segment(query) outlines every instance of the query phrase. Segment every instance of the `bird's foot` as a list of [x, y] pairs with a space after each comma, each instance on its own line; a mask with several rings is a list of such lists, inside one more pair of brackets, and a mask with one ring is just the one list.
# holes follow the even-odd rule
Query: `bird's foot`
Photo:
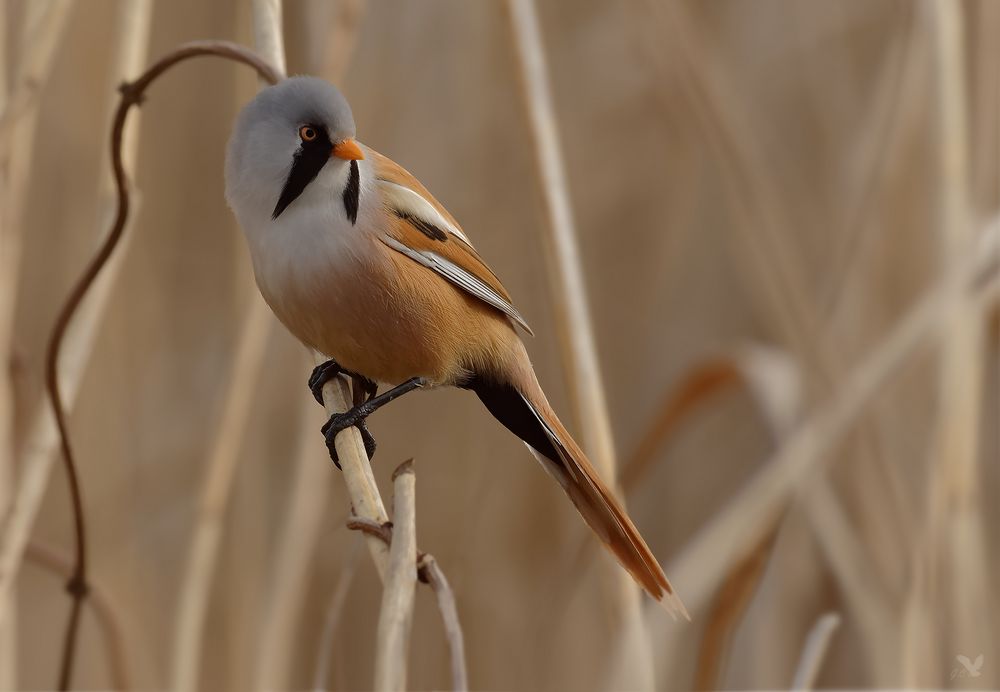
[[345, 413], [332, 416], [321, 430], [325, 438], [330, 457], [337, 467], [341, 469], [340, 459], [335, 446], [335, 440], [338, 433], [349, 427], [357, 427], [361, 435], [369, 461], [373, 458], [376, 448], [376, 442], [368, 428], [365, 417], [358, 419], [352, 415], [359, 406]]
[[350, 376], [356, 384], [356, 386], [360, 385], [368, 400], [372, 399], [377, 392], [377, 384], [368, 378], [344, 369], [335, 360], [330, 359], [314, 368], [308, 381], [309, 388], [315, 399], [320, 405], [324, 404], [322, 390], [325, 384], [340, 374], [345, 374]]

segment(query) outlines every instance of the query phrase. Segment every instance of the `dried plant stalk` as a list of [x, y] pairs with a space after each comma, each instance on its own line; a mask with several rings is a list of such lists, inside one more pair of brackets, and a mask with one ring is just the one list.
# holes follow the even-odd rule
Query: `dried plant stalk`
[[[541, 31], [533, 0], [508, 0], [507, 4], [518, 61], [547, 220], [542, 234], [567, 386], [570, 393], [581, 444], [599, 472], [612, 488], [618, 488], [613, 436], [587, 301], [575, 226], [566, 178]], [[638, 589], [625, 572], [609, 564], [604, 576], [612, 609], [620, 618], [629, 642], [628, 650], [634, 659], [628, 667], [630, 680], [617, 682], [646, 689], [653, 686], [652, 652], [642, 624]]]
[[464, 638], [458, 615], [454, 594], [446, 577], [435, 559], [432, 555], [425, 553], [418, 560], [418, 571], [422, 580], [429, 584], [434, 591], [444, 627], [449, 648], [452, 678], [452, 689], [458, 692], [468, 691], [468, 676], [465, 659]]
[[334, 638], [340, 623], [343, 610], [357, 567], [359, 553], [357, 543], [354, 543], [341, 568], [340, 574], [327, 604], [322, 631], [319, 641], [318, 652], [313, 680], [313, 690], [321, 691], [326, 689], [331, 665], [331, 660], [334, 649]]
[[797, 690], [813, 689], [831, 640], [841, 622], [841, 618], [839, 614], [833, 612], [825, 614], [819, 618], [809, 633], [790, 689]]
[[[369, 462], [360, 433], [356, 428], [352, 427], [339, 432], [335, 439], [335, 447], [340, 460], [344, 479], [355, 515], [379, 525], [388, 523], [388, 517]], [[330, 416], [343, 413], [351, 408], [353, 400], [349, 385], [343, 376], [338, 376], [326, 384], [323, 389], [324, 406]], [[367, 533], [366, 540], [380, 578], [384, 578], [388, 560], [388, 548], [385, 542]], [[323, 359], [318, 357], [317, 362]]]
[[400, 692], [406, 689], [409, 636], [412, 620], [416, 581], [415, 481], [411, 459], [398, 467], [393, 475], [394, 492], [393, 533], [384, 580], [385, 584], [378, 623], [375, 657], [374, 689], [378, 692]]
[[738, 625], [745, 614], [759, 585], [772, 552], [780, 523], [780, 517], [755, 547], [732, 568], [715, 595], [707, 616], [707, 621], [700, 645], [695, 672], [694, 690], [720, 690], [723, 684], [722, 676], [730, 644]]
[[[270, 311], [254, 290], [238, 338], [238, 345], [219, 423], [217, 427], [199, 503], [199, 511], [187, 561], [176, 621], [171, 672], [173, 690], [195, 690], [198, 685], [205, 621], [223, 527], [223, 520], [247, 425], [254, 391], [263, 365], [266, 346], [274, 327]], [[280, 0], [252, 0], [256, 51], [282, 76], [285, 72]], [[262, 86], [274, 82], [260, 75]]]
[[[954, 286], [939, 367], [939, 412], [933, 437], [929, 465], [928, 496], [922, 551], [931, 580], [926, 594], [936, 615], [927, 641], [933, 649], [913, 652], [915, 661], [920, 659], [926, 678], [910, 681], [922, 686], [941, 685], [946, 676], [936, 652], [944, 649], [958, 651], [995, 650], [992, 614], [982, 606], [982, 594], [990, 593], [989, 551], [983, 521], [978, 463], [985, 367], [985, 316], [959, 286]], [[933, 40], [936, 89], [931, 92], [937, 106], [937, 137], [941, 207], [938, 230], [945, 272], [976, 247], [977, 238], [971, 217], [967, 79], [964, 5], [940, 0], [928, 0], [924, 6]], [[1000, 679], [986, 670], [986, 678], [980, 680], [985, 686]]]
[[194, 532], [190, 545], [178, 606], [174, 638], [171, 687], [176, 690], [197, 690], [205, 620], [224, 523], [225, 512], [240, 454], [269, 338], [273, 330], [273, 319], [262, 299], [254, 294], [239, 335], [229, 382], [211, 451], [208, 456], [205, 478], [200, 494]]
[[[4, 73], [0, 87], [0, 227], [0, 516], [9, 517], [15, 503], [14, 426], [14, 389], [12, 364], [15, 312], [18, 294], [25, 220], [25, 202], [34, 164], [32, 154], [38, 117], [39, 94], [45, 85], [65, 28], [72, 0], [37, 0], [22, 7], [22, 24], [12, 85], [7, 82], [7, 46], [9, 7], [6, 2], [0, 9], [4, 15], [0, 28], [4, 35], [0, 43], [0, 68]], [[13, 613], [16, 608], [10, 584], [0, 588], [0, 685], [5, 689], [17, 689], [17, 625]]]
[[[309, 563], [314, 553], [323, 517], [331, 495], [331, 467], [322, 448], [316, 444], [319, 424], [310, 407], [300, 413], [299, 449], [296, 457], [294, 475], [295, 481], [278, 545], [278, 554], [273, 561], [274, 573], [266, 600], [266, 608], [257, 655], [257, 672], [254, 682], [260, 690], [288, 687], [287, 674], [292, 657], [299, 647], [296, 634], [306, 590]], [[304, 25], [297, 38], [309, 47], [308, 70], [338, 83], [343, 77], [356, 44], [363, 3], [357, 2], [337, 3], [332, 21], [324, 21], [327, 3], [312, 1], [305, 8]], [[320, 660], [329, 660], [327, 650], [321, 649]], [[350, 583], [342, 579], [337, 583]]]

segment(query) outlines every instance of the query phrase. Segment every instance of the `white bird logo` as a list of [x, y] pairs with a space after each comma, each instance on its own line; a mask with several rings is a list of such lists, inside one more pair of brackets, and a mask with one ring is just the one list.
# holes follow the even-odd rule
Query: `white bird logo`
[[956, 658], [966, 670], [970, 677], [977, 677], [981, 676], [980, 670], [983, 664], [984, 660], [983, 654], [979, 654], [974, 661], [963, 655], [957, 655]]

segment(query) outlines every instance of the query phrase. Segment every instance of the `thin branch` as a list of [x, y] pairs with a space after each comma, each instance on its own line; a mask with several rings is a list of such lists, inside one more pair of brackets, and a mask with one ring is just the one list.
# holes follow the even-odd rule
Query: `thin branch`
[[75, 533], [74, 568], [67, 587], [73, 598], [69, 621], [66, 632], [58, 687], [65, 689], [69, 687], [82, 604], [87, 592], [87, 556], [82, 498], [75, 460], [71, 446], [58, 371], [59, 356], [68, 325], [99, 274], [119, 243], [129, 212], [128, 180], [122, 156], [122, 142], [126, 118], [132, 107], [142, 102], [146, 90], [155, 79], [172, 66], [194, 57], [210, 55], [228, 58], [251, 66], [266, 79], [276, 81], [279, 77], [275, 71], [249, 50], [235, 44], [219, 41], [187, 43], [158, 61], [136, 80], [122, 85], [120, 102], [114, 118], [111, 139], [111, 153], [115, 182], [118, 192], [118, 210], [110, 232], [74, 286], [59, 313], [49, 338], [45, 362], [46, 388], [51, 399], [71, 494]]
[[[371, 468], [360, 433], [354, 426], [338, 433], [335, 439], [335, 447], [340, 460], [344, 479], [356, 518], [380, 525], [388, 523], [388, 517]], [[323, 391], [324, 406], [330, 416], [346, 412], [352, 406], [353, 400], [349, 385], [342, 375], [325, 384]], [[388, 545], [376, 537], [366, 533], [369, 550], [379, 575], [383, 580], [388, 561]]]
[[452, 689], [458, 692], [468, 691], [468, 677], [465, 660], [464, 639], [458, 615], [454, 594], [442, 570], [432, 555], [425, 553], [418, 558], [417, 566], [419, 578], [423, 582], [429, 584], [434, 591], [449, 645], [452, 680]]
[[[431, 586], [434, 591], [448, 642], [450, 654], [453, 690], [463, 691], [468, 689], [468, 677], [465, 658], [464, 639], [458, 615], [454, 594], [449, 583], [435, 558], [431, 555], [418, 550], [417, 573], [420, 581]], [[369, 520], [353, 517], [346, 522], [349, 529], [358, 530], [389, 545], [392, 541], [392, 524], [378, 524]]]
[[820, 617], [809, 632], [792, 682], [791, 689], [796, 690], [806, 690], [814, 687], [833, 636], [841, 623], [841, 618], [838, 613], [830, 612]]
[[378, 622], [375, 658], [374, 689], [378, 692], [400, 692], [406, 689], [409, 638], [412, 621], [416, 579], [415, 478], [412, 459], [400, 465], [393, 474], [394, 487], [393, 538], [390, 544], [388, 565], [385, 573], [383, 594]]
[[[123, 630], [111, 600], [98, 583], [91, 583], [90, 603], [104, 637], [112, 687], [117, 690], [128, 690], [132, 688]], [[67, 577], [72, 573], [73, 565], [70, 559], [52, 547], [33, 540], [28, 546], [25, 555], [28, 560], [62, 577]]]

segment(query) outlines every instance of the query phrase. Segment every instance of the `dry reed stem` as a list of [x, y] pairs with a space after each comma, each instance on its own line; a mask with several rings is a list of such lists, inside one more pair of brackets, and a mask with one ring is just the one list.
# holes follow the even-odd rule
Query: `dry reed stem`
[[215, 436], [207, 460], [205, 473], [179, 597], [174, 635], [171, 687], [176, 690], [195, 690], [198, 684], [204, 627], [224, 524], [225, 514], [247, 427], [273, 323], [270, 313], [260, 297], [254, 294], [237, 338], [237, 347], [220, 416], [215, 428]]
[[[92, 582], [89, 597], [100, 630], [103, 636], [110, 674], [111, 686], [117, 690], [128, 690], [132, 688], [126, 642], [121, 624], [112, 600], [98, 582]], [[71, 560], [53, 547], [34, 541], [28, 545], [25, 555], [28, 560], [66, 579], [71, 575], [73, 568]]]
[[771, 528], [746, 556], [736, 563], [719, 588], [710, 607], [705, 628], [699, 648], [693, 688], [697, 690], [711, 690], [720, 689], [723, 681], [722, 676], [733, 636], [756, 592], [770, 558], [781, 521], [779, 516]]
[[[614, 488], [618, 487], [614, 445], [610, 419], [594, 337], [561, 147], [542, 34], [533, 0], [508, 0], [507, 5], [533, 144], [547, 221], [542, 237], [566, 381], [582, 446], [603, 478]], [[626, 683], [646, 689], [654, 685], [651, 647], [641, 621], [639, 589], [627, 574], [616, 565], [602, 562], [610, 607], [615, 618], [619, 618], [631, 644], [629, 649], [635, 660], [628, 668], [634, 677]]]
[[335, 634], [340, 623], [345, 603], [357, 568], [359, 551], [357, 543], [352, 543], [350, 551], [344, 561], [335, 587], [332, 592], [325, 610], [324, 622], [319, 642], [318, 651], [313, 679], [313, 690], [318, 692], [326, 689], [330, 671], [332, 655], [334, 651]]
[[[0, 516], [6, 517], [13, 496], [14, 474], [14, 408], [15, 396], [13, 344], [11, 338], [0, 327]], [[0, 690], [15, 689], [17, 681], [18, 648], [16, 638], [17, 621], [15, 612], [10, 617], [0, 622]], [[7, 0], [0, 0], [0, 115], [7, 109], [7, 14], [9, 10]], [[0, 209], [6, 208], [6, 176], [0, 168]], [[6, 243], [2, 236], [8, 229], [0, 218], [0, 254], [6, 253]], [[9, 298], [9, 313], [6, 317], [9, 323], [13, 324], [13, 298]], [[13, 602], [9, 602], [3, 607], [7, 610], [15, 611]], [[0, 257], [0, 268], [6, 261]], [[0, 322], [4, 322], [4, 317], [0, 316]]]
[[613, 438], [587, 299], [575, 224], [572, 211], [542, 35], [533, 0], [508, 0], [507, 5], [510, 17], [528, 116], [546, 217], [542, 235], [554, 309], [558, 327], [565, 377], [582, 446], [604, 478], [614, 481], [616, 470]]
[[418, 560], [417, 568], [422, 580], [429, 584], [434, 591], [449, 647], [452, 682], [452, 689], [457, 692], [464, 692], [469, 689], [465, 659], [464, 638], [458, 615], [454, 594], [446, 577], [432, 554], [423, 553]]
[[[15, 394], [12, 365], [15, 314], [18, 294], [25, 219], [25, 202], [35, 160], [32, 154], [38, 117], [39, 94], [46, 83], [72, 4], [72, 0], [37, 0], [22, 8], [22, 25], [16, 50], [16, 71], [12, 84], [8, 82], [7, 46], [9, 7], [6, 2], [0, 9], [3, 13], [0, 67], [3, 71], [0, 119], [0, 516], [8, 517], [15, 501], [14, 420]], [[0, 687], [11, 690], [17, 688], [17, 641], [14, 594], [7, 588], [0, 591], [0, 610], [10, 615], [0, 618]]]
[[[819, 395], [830, 397], [850, 367], [820, 321], [821, 313], [808, 288], [798, 262], [784, 238], [792, 237], [785, 207], [793, 195], [783, 194], [758, 146], [742, 106], [724, 72], [710, 50], [695, 51], [698, 33], [685, 8], [647, 3], [667, 33], [666, 45], [676, 46], [677, 65], [670, 66], [678, 72], [693, 104], [700, 114], [698, 121], [708, 126], [707, 142], [717, 150], [737, 202], [749, 221], [734, 224], [742, 252], [754, 273], [749, 287], [760, 293], [756, 296], [776, 319], [807, 371], [819, 375], [812, 384]], [[878, 576], [885, 582], [898, 576], [908, 537], [906, 530], [912, 514], [907, 505], [897, 469], [878, 451], [877, 441], [867, 424], [859, 427], [857, 464], [875, 471], [888, 489], [888, 501], [874, 507], [869, 498], [862, 508], [880, 518], [868, 520], [868, 559], [879, 567]], [[885, 637], [879, 637], [865, 647], [874, 664], [892, 656]], [[830, 539], [824, 533], [827, 524], [820, 518], [812, 524], [821, 543]], [[893, 629], [893, 622], [877, 623], [876, 629]], [[856, 614], [871, 619], [877, 611], [863, 610]], [[890, 509], [891, 522], [882, 518]], [[826, 482], [822, 475], [810, 482]]]
[[[264, 362], [266, 347], [275, 326], [269, 310], [256, 291], [251, 289], [250, 302], [238, 335], [237, 350], [206, 470], [193, 537], [191, 541], [181, 591], [175, 628], [171, 674], [171, 687], [176, 690], [195, 690], [198, 685], [205, 622], [223, 529], [224, 517], [254, 399], [254, 393]], [[282, 77], [286, 71], [283, 44], [280, 0], [252, 0], [255, 51]], [[259, 78], [262, 87], [275, 82], [260, 73]]]
[[[748, 128], [750, 122], [725, 73], [711, 51], [694, 49], [699, 35], [689, 16], [690, 11], [679, 5], [658, 5], [649, 1], [650, 8], [669, 36], [664, 44], [676, 47], [676, 69], [699, 115], [698, 122], [708, 127], [706, 141], [716, 150], [741, 211], [747, 216], [747, 222], [733, 224], [741, 250], [753, 272], [750, 288], [759, 293], [757, 297], [777, 319], [780, 327], [807, 371], [819, 375], [811, 384], [820, 396], [830, 396], [850, 365], [835, 347], [835, 334], [828, 334], [820, 320], [821, 314], [791, 248], [783, 239], [793, 236], [785, 207], [795, 195], [781, 194], [781, 184], [774, 180], [766, 158], [755, 144], [759, 138]], [[873, 521], [870, 534], [874, 550], [873, 559], [885, 576], [900, 563], [911, 516], [897, 472], [878, 451], [875, 439], [866, 426], [861, 426], [859, 442], [859, 464], [876, 470], [889, 489], [888, 503], [883, 501], [878, 511], [892, 510], [892, 522]], [[871, 652], [877, 652], [881, 642], [872, 642]]]
[[[717, 689], [722, 682], [722, 675], [732, 639], [762, 579], [785, 513], [781, 511], [759, 541], [733, 568], [722, 583], [711, 604], [699, 651], [695, 674], [695, 689]], [[752, 345], [741, 348], [728, 364], [735, 376], [726, 381], [726, 385], [740, 384], [750, 393], [774, 443], [779, 445], [801, 413], [801, 376], [790, 357], [774, 349]]]
[[[255, 688], [262, 690], [273, 690], [289, 686], [287, 674], [296, 646], [297, 625], [307, 591], [310, 562], [321, 531], [322, 519], [330, 501], [332, 482], [329, 460], [316, 443], [319, 426], [311, 411], [301, 411], [300, 416], [299, 446], [294, 464], [294, 479], [286, 515], [276, 543], [277, 547], [272, 562], [271, 584], [264, 602], [264, 611], [256, 657]], [[313, 403], [302, 398], [305, 407]]]
[[[465, 657], [464, 638], [458, 615], [454, 594], [449, 583], [433, 555], [418, 550], [417, 573], [420, 581], [431, 586], [434, 592], [449, 648], [453, 690], [468, 690], [468, 677]], [[391, 524], [380, 524], [367, 519], [353, 517], [346, 522], [349, 529], [358, 530], [388, 545], [391, 544], [393, 532]]]
[[389, 549], [389, 557], [384, 579], [384, 588], [378, 622], [375, 655], [374, 688], [377, 692], [400, 692], [406, 689], [410, 630], [412, 623], [416, 581], [416, 564], [417, 558], [415, 516], [415, 477], [412, 460], [407, 460], [393, 472], [394, 498], [392, 539]]
[[689, 370], [680, 384], [670, 390], [658, 409], [652, 423], [648, 424], [636, 450], [622, 466], [621, 486], [624, 493], [628, 494], [651, 469], [665, 445], [685, 417], [692, 414], [714, 395], [729, 388], [732, 384], [740, 382], [740, 371], [730, 359], [710, 360]]
[[[690, 609], [695, 610], [704, 604], [737, 557], [733, 547], [758, 542], [773, 523], [802, 479], [842, 439], [870, 401], [902, 366], [915, 349], [931, 336], [939, 336], [950, 306], [949, 299], [955, 285], [967, 290], [987, 266], [996, 272], [990, 258], [971, 252], [961, 264], [950, 271], [900, 318], [887, 336], [850, 373], [835, 396], [801, 424], [766, 465], [714, 519], [700, 531], [671, 566], [675, 581], [684, 588]], [[1000, 280], [974, 287], [979, 309], [983, 310], [1000, 286]], [[1000, 223], [988, 228], [984, 240], [991, 246], [1000, 241]], [[650, 617], [648, 625], [662, 637], [667, 636], [658, 620]]]
[[[278, 554], [273, 561], [272, 582], [265, 599], [266, 607], [257, 654], [257, 671], [255, 682], [258, 689], [276, 689], [290, 684], [287, 678], [289, 664], [297, 647], [296, 635], [306, 592], [309, 565], [317, 544], [325, 509], [329, 505], [332, 478], [327, 456], [316, 443], [316, 433], [320, 426], [316, 421], [310, 401], [300, 414], [299, 448], [294, 465], [295, 482], [288, 503], [289, 511], [277, 542]], [[307, 71], [335, 82], [340, 82], [351, 58], [360, 25], [362, 2], [337, 3], [332, 21], [324, 21], [322, 4], [313, 1], [305, 9], [305, 26], [292, 39], [307, 42]], [[332, 43], [343, 41], [344, 46], [337, 50]]]
[[[388, 517], [371, 468], [360, 433], [354, 426], [338, 433], [335, 439], [335, 447], [341, 464], [343, 476], [354, 513], [359, 518], [381, 525], [388, 523]], [[353, 403], [350, 387], [342, 375], [327, 382], [323, 389], [324, 406], [329, 416], [341, 414], [350, 409]], [[387, 544], [366, 532], [366, 541], [378, 574], [383, 581], [388, 562], [389, 550]], [[323, 362], [323, 357], [316, 356], [317, 363]]]
[[806, 690], [814, 687], [833, 636], [840, 625], [842, 619], [838, 613], [830, 612], [820, 617], [809, 632], [793, 680], [791, 690]]
[[[55, 424], [44, 401], [31, 421], [28, 440], [20, 467], [23, 471], [13, 503], [4, 518], [0, 572], [0, 622], [8, 621], [6, 596], [13, 587], [51, 470], [58, 438]], [[37, 112], [35, 105], [71, 7], [70, 2], [32, 3], [25, 15], [28, 53], [23, 62], [14, 99], [8, 105], [14, 107], [4, 113], [3, 136], [29, 148]], [[83, 307], [81, 318], [69, 332], [70, 348], [63, 360], [68, 367], [62, 381], [71, 403], [75, 398], [76, 391], [92, 346], [96, 326], [120, 263], [114, 262], [109, 272], [95, 288], [95, 295]], [[148, 34], [149, 2], [134, 2], [119, 6], [117, 21], [120, 30], [112, 64], [124, 71], [141, 64]], [[110, 175], [101, 177], [101, 193], [109, 199], [97, 222], [104, 226], [112, 208]], [[133, 137], [125, 143], [123, 155], [130, 162], [134, 161], [137, 145]], [[4, 260], [19, 263], [19, 240], [14, 251], [4, 250]], [[16, 272], [4, 277], [14, 283], [7, 294], [13, 305], [16, 292]], [[6, 212], [18, 215], [26, 190], [22, 189], [18, 194], [20, 200]], [[114, 109], [115, 99], [108, 102], [108, 110]], [[20, 233], [19, 229], [8, 228], [9, 233]]]
[[[957, 286], [951, 296], [950, 316], [939, 364], [939, 412], [931, 445], [926, 521], [923, 531], [923, 559], [928, 560], [928, 608], [939, 614], [933, 628], [935, 650], [967, 651], [975, 647], [994, 650], [990, 614], [981, 601], [982, 595], [990, 592], [987, 542], [984, 531], [978, 470], [981, 409], [984, 377], [985, 316]], [[941, 245], [943, 270], [960, 261], [978, 240], [972, 224], [968, 119], [965, 56], [964, 5], [938, 0], [929, 0], [924, 4], [932, 36], [936, 88], [932, 91], [937, 107], [937, 139], [941, 206], [938, 230]], [[933, 650], [913, 653], [925, 659], [927, 677], [916, 682], [925, 685], [942, 684], [945, 677]]]

